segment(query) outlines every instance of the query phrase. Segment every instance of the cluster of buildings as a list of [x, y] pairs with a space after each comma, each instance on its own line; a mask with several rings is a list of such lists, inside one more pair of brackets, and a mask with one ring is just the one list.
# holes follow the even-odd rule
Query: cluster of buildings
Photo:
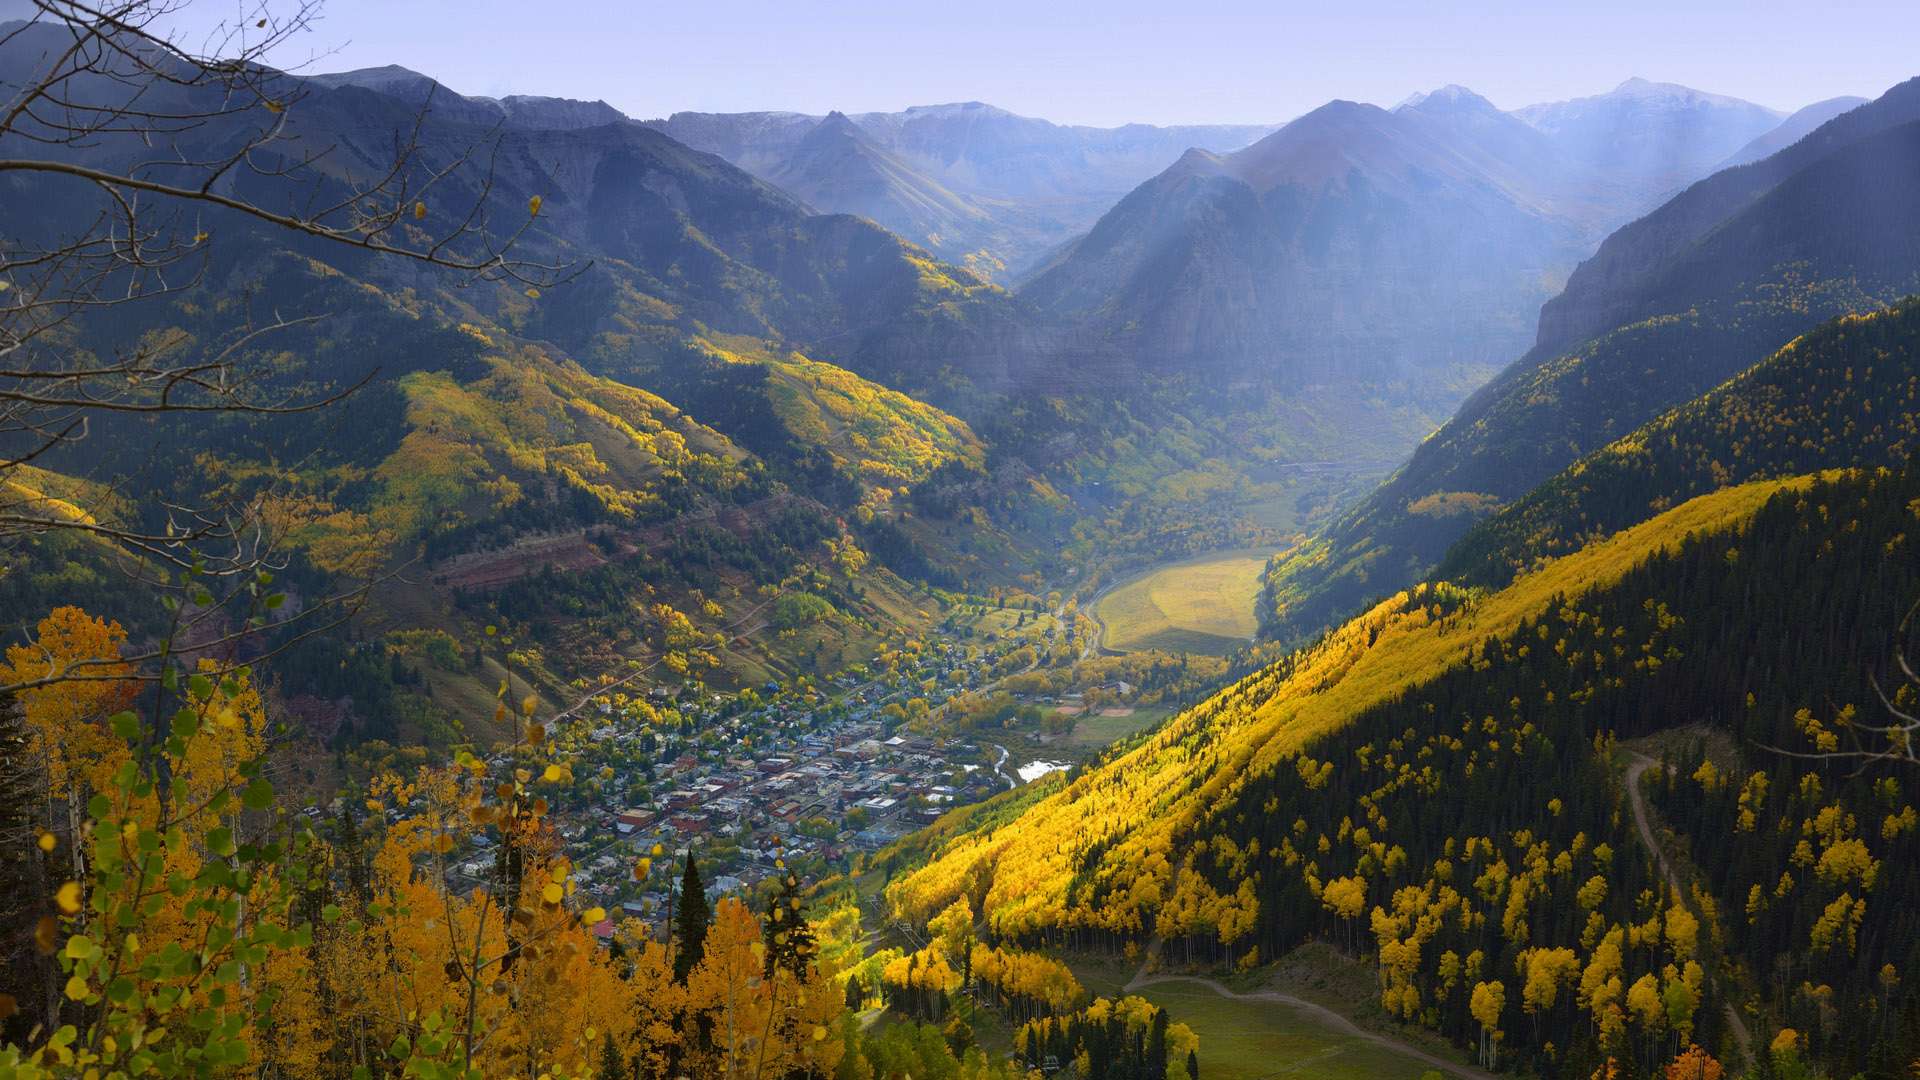
[[[646, 776], [611, 776], [587, 806], [552, 815], [575, 870], [576, 892], [619, 916], [663, 924], [684, 863], [675, 853], [690, 852], [700, 862], [710, 899], [731, 891], [751, 892], [785, 863], [810, 879], [845, 870], [859, 851], [870, 852], [937, 819], [952, 806], [976, 801], [1010, 785], [975, 744], [948, 742], [894, 727], [881, 712], [880, 688], [870, 686], [853, 690], [835, 711], [848, 715], [822, 721], [795, 715], [776, 705], [730, 720], [715, 712], [698, 716], [702, 738], [676, 736], [663, 740], [648, 729], [613, 723], [610, 706], [587, 734], [595, 756], [610, 762], [642, 754], [650, 760]], [[488, 867], [477, 851], [461, 872], [483, 877]], [[633, 868], [642, 857], [653, 862], [646, 882], [634, 881]], [[599, 928], [604, 937], [614, 933], [611, 921]], [[574, 769], [583, 774], [595, 765], [585, 761]]]

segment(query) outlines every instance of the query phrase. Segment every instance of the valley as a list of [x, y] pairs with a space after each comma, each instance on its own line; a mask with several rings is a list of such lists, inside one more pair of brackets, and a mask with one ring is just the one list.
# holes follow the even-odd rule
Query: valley
[[[1826, 65], [1769, 63], [1760, 101], [1632, 76], [1641, 46], [1569, 28], [1553, 44], [1598, 63], [1529, 75], [1488, 40], [1449, 51], [1474, 82], [1379, 99], [1383, 58], [1288, 48], [1235, 68], [1223, 16], [1159, 14], [1158, 33], [1204, 27], [1211, 40], [1089, 66], [971, 63], [961, 76], [888, 36], [927, 27], [756, 8], [733, 25], [705, 10], [519, 20], [509, 64], [494, 19], [455, 20], [411, 41], [338, 5], [380, 48], [294, 54], [332, 32], [309, 4], [230, 15], [140, 0], [112, 12], [37, 0], [0, 27], [0, 486], [0, 1080], [483, 1080], [1273, 1080], [1277, 1079], [1904, 1080], [1920, 1070], [1920, 786], [1915, 785], [1920, 486], [1920, 78], [1844, 94]], [[674, 65], [710, 36], [742, 50], [703, 90]], [[1781, 29], [1749, 18], [1713, 41], [1727, 72], [1758, 63], [1728, 43]], [[1039, 119], [1048, 79], [1113, 98]], [[646, 42], [616, 68], [571, 60], [605, 40]], [[1148, 32], [1122, 7], [1068, 37]], [[931, 36], [957, 57], [978, 27], [956, 21]], [[578, 98], [516, 93], [535, 70]], [[1898, 33], [1853, 40], [1847, 71]], [[948, 97], [981, 85], [1020, 110]], [[1048, 27], [1038, 10], [972, 20]]]

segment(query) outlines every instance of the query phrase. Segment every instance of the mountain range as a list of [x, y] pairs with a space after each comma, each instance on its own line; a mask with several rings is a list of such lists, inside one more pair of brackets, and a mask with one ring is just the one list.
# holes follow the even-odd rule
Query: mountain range
[[1476, 518], [1524, 494], [1558, 469], [1630, 433], [1644, 421], [1717, 385], [1760, 360], [1823, 317], [1871, 311], [1920, 290], [1920, 222], [1908, 202], [1886, 197], [1920, 182], [1920, 83], [1908, 81], [1868, 104], [1841, 113], [1768, 158], [1717, 172], [1612, 234], [1542, 309], [1535, 346], [1482, 388], [1384, 484], [1315, 538], [1281, 560], [1269, 583], [1271, 616], [1283, 634], [1312, 634], [1330, 615], [1421, 578]]

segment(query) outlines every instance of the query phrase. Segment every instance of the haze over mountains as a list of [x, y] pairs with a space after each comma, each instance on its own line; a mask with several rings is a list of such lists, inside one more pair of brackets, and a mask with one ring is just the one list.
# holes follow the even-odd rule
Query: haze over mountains
[[[1293, 387], [1412, 377], [1473, 380], [1526, 350], [1538, 311], [1603, 235], [1660, 196], [1781, 127], [1781, 115], [1751, 103], [1636, 78], [1603, 95], [1503, 112], [1463, 87], [1417, 95], [1391, 110], [1336, 102], [1278, 128], [1235, 126], [1085, 128], [1057, 125], [976, 102], [847, 115], [680, 113], [644, 124], [696, 149], [716, 154], [821, 211], [866, 217], [937, 257], [1011, 288], [1039, 310], [1018, 340], [997, 336], [993, 361], [977, 351], [954, 368], [978, 388], [1021, 386], [1020, 369], [1049, 389], [1181, 375]], [[469, 99], [440, 90], [434, 106], [465, 122], [568, 128], [625, 121], [606, 104], [529, 98]], [[424, 76], [389, 67], [320, 78], [324, 85], [357, 84], [418, 103], [435, 85]], [[909, 345], [904, 358], [864, 369], [910, 386], [932, 372]], [[1791, 125], [1806, 126], [1843, 103], [1806, 109]]]
[[[896, 113], [814, 116], [793, 113], [677, 114], [647, 123], [698, 149], [716, 153], [755, 174], [796, 191], [821, 210], [865, 215], [946, 259], [960, 261], [1003, 282], [1016, 280], [1049, 250], [1090, 226], [1115, 200], [1195, 147], [1224, 151], [1240, 148], [1273, 130], [1272, 126], [1214, 125], [1167, 127], [1136, 125], [1107, 129], [1057, 125], [976, 102], [910, 108]], [[886, 175], [847, 185], [818, 183], [818, 176], [840, 172], [863, 175], [877, 171]], [[951, 208], [930, 214], [923, 192], [933, 192]]]
[[1560, 102], [1531, 105], [1515, 111], [1515, 115], [1548, 136], [1573, 159], [1594, 170], [1629, 177], [1665, 191], [1688, 183], [1753, 139], [1780, 125], [1786, 114], [1741, 100], [1636, 77], [1626, 80], [1609, 93]]
[[1477, 518], [1524, 494], [1558, 470], [1630, 433], [1643, 422], [1714, 387], [1760, 361], [1822, 318], [1874, 311], [1920, 290], [1920, 217], [1902, 193], [1920, 189], [1920, 79], [1834, 117], [1770, 157], [1714, 173], [1613, 234], [1572, 275], [1563, 291], [1543, 306], [1535, 346], [1466, 402], [1454, 419], [1424, 442], [1394, 477], [1280, 565], [1270, 585], [1274, 619], [1290, 633], [1310, 634], [1330, 615], [1422, 577]]

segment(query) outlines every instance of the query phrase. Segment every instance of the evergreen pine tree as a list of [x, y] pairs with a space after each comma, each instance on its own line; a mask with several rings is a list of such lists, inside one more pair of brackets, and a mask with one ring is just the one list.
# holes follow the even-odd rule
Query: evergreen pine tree
[[712, 915], [694, 858], [689, 851], [683, 876], [675, 925], [678, 948], [674, 962], [675, 980], [685, 985], [689, 974], [704, 957], [704, 945]]
[[1187, 1056], [1187, 1069], [1189, 1080], [1199, 1080], [1197, 1053], [1195, 1049], [1190, 1049]]
[[1892, 1041], [1884, 1033], [1875, 1040], [1869, 1052], [1864, 1073], [1865, 1080], [1907, 1080], [1907, 1070], [1904, 1062]]
[[1107, 1080], [1109, 1065], [1109, 1052], [1106, 1027], [1099, 1025], [1090, 1025], [1085, 1035], [1089, 1059], [1089, 1080]]
[[605, 1036], [600, 1055], [600, 1067], [595, 1080], [632, 1080], [628, 1064], [623, 1058], [611, 1032]]
[[850, 976], [846, 982], [846, 1008], [850, 1011], [859, 1011], [864, 1005], [865, 995], [863, 986], [857, 976]]
[[1167, 1080], [1167, 1048], [1166, 1039], [1168, 1024], [1168, 1015], [1166, 1009], [1158, 1009], [1154, 1014], [1145, 1050], [1144, 1071], [1147, 1080]]

